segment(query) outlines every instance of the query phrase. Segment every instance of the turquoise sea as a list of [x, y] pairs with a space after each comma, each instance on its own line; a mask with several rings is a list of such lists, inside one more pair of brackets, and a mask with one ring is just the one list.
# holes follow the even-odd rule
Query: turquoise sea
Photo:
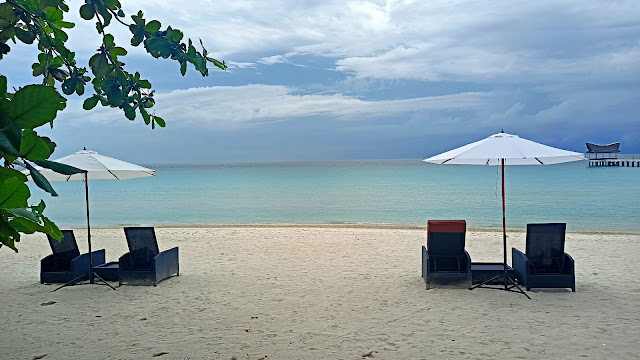
[[[227, 224], [380, 224], [424, 226], [427, 219], [466, 219], [469, 227], [501, 228], [500, 178], [497, 167], [426, 164], [419, 159], [403, 160], [380, 160], [193, 165], [142, 164], [156, 170], [156, 176], [123, 181], [97, 180], [89, 182], [92, 226]], [[523, 228], [528, 222], [566, 222], [569, 230], [640, 231], [640, 168], [612, 167], [604, 168], [588, 167], [586, 161], [548, 166], [512, 166], [506, 168], [506, 200], [507, 228]], [[83, 182], [52, 183], [60, 196], [54, 199], [31, 185], [34, 200], [42, 196], [47, 204], [46, 214], [61, 227], [86, 227], [86, 214]]]

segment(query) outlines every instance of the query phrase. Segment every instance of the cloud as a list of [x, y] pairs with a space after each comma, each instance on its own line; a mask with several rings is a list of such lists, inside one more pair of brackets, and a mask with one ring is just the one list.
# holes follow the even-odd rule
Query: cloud
[[279, 55], [273, 55], [275, 56], [266, 57], [262, 58], [257, 62], [268, 65], [271, 65], [279, 63], [285, 63], [289, 62], [285, 56]]
[[179, 7], [162, 1], [151, 1], [140, 5], [146, 8], [148, 14], [163, 18], [170, 17], [176, 26], [187, 29], [190, 34], [201, 34], [217, 53], [229, 57], [246, 57], [253, 53], [272, 53], [253, 60], [266, 64], [284, 63], [299, 55], [313, 55], [334, 59], [337, 70], [368, 78], [434, 80], [519, 82], [545, 81], [561, 75], [564, 80], [578, 78], [599, 71], [622, 74], [639, 71], [640, 65], [637, 60], [640, 8], [635, 1], [620, 1], [613, 3], [575, 1], [496, 2], [487, 0], [470, 3], [465, 1], [348, 1], [301, 2], [277, 1], [270, 2], [242, 1], [231, 4], [216, 4], [215, 11], [202, 11], [212, 5], [207, 2], [189, 2]]
[[[212, 87], [178, 90], [156, 95], [158, 105], [154, 109], [173, 126], [190, 127], [238, 128], [273, 122], [292, 121], [303, 118], [315, 117], [327, 121], [369, 121], [382, 118], [391, 118], [399, 115], [416, 112], [425, 115], [431, 112], [454, 110], [458, 111], [483, 108], [490, 98], [490, 94], [475, 92], [462, 93], [450, 95], [391, 100], [366, 100], [340, 94], [322, 95], [296, 95], [296, 89], [283, 86], [250, 85], [234, 87]], [[90, 113], [90, 122], [122, 122], [122, 115], [119, 110], [107, 108], [98, 108]], [[68, 120], [86, 121], [87, 112], [81, 110], [78, 100], [69, 105], [70, 111], [66, 116]]]

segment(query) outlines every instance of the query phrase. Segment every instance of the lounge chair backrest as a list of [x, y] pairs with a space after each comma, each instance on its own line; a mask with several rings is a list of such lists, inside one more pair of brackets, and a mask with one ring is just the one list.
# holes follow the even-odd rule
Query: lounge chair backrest
[[566, 223], [549, 223], [545, 224], [527, 224], [526, 243], [526, 255], [531, 262], [536, 267], [549, 267], [554, 265], [558, 259], [562, 259], [564, 255], [564, 248], [566, 227]]
[[74, 234], [72, 230], [62, 230], [63, 237], [61, 241], [56, 240], [49, 235], [47, 235], [48, 241], [52, 250], [53, 254], [57, 261], [62, 262], [70, 262], [74, 258], [80, 255], [80, 253]]
[[427, 225], [427, 248], [430, 255], [455, 256], [464, 255], [466, 224], [466, 220], [428, 220]]
[[155, 234], [153, 227], [125, 227], [124, 230], [130, 252], [130, 256], [132, 263], [133, 269], [152, 269], [153, 258], [159, 253], [159, 250]]

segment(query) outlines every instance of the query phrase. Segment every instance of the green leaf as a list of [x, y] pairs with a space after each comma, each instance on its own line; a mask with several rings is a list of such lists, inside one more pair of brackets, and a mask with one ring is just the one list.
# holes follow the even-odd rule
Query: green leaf
[[63, 18], [63, 11], [55, 7], [49, 7], [46, 11], [46, 17], [50, 22], [55, 23], [61, 21]]
[[[4, 125], [4, 129], [0, 130], [4, 135], [14, 149], [19, 152], [21, 139], [22, 139], [22, 134], [23, 128], [19, 127], [15, 122], [10, 122]], [[6, 109], [9, 103], [5, 101], [0, 107], [0, 111], [5, 111], [5, 113], [9, 113]]]
[[49, 74], [51, 74], [55, 79], [59, 81], [63, 81], [65, 79], [69, 76], [68, 72], [64, 70], [55, 68], [49, 68]]
[[0, 4], [0, 19], [2, 19], [8, 23], [10, 24], [14, 24], [18, 21], [18, 17], [14, 14], [13, 6], [5, 2], [5, 3]]
[[127, 52], [124, 48], [120, 47], [113, 47], [109, 52], [112, 57], [123, 56], [127, 54]]
[[154, 34], [160, 30], [161, 24], [160, 22], [156, 20], [153, 20], [151, 21], [145, 25], [144, 30], [149, 33]]
[[47, 67], [45, 63], [34, 63], [33, 65], [32, 63], [33, 75], [35, 77], [42, 75], [45, 71], [46, 71]]
[[44, 210], [46, 207], [46, 205], [43, 200], [40, 200], [40, 203], [36, 206], [32, 207], [35, 211], [41, 214]]
[[75, 90], [77, 94], [81, 96], [84, 94], [85, 90], [85, 82], [80, 79], [79, 79], [76, 85], [76, 86]]
[[55, 223], [50, 220], [46, 217], [42, 216], [44, 223], [45, 232], [51, 236], [53, 238], [59, 241], [61, 241], [63, 237], [62, 233]]
[[61, 21], [56, 24], [59, 25], [60, 28], [73, 28], [75, 27], [75, 23], [63, 21]]
[[3, 58], [4, 54], [8, 54], [10, 51], [10, 46], [4, 43], [0, 43], [0, 60]]
[[0, 183], [1, 183], [5, 180], [11, 178], [15, 178], [22, 182], [26, 182], [27, 178], [24, 174], [17, 170], [10, 168], [0, 167]]
[[17, 91], [14, 95], [9, 107], [9, 115], [19, 127], [32, 129], [50, 122], [54, 120], [61, 105], [62, 100], [56, 92], [54, 88], [43, 85], [27, 85]]
[[91, 97], [86, 99], [83, 103], [83, 109], [88, 110], [90, 110], [94, 108], [97, 104], [99, 100], [99, 96], [97, 95], [95, 95]]
[[20, 155], [18, 150], [14, 147], [12, 143], [3, 130], [0, 130], [0, 150], [1, 150], [8, 154], [12, 156], [17, 157]]
[[38, 215], [33, 212], [24, 208], [6, 208], [1, 210], [9, 214], [14, 217], [17, 217], [22, 218], [36, 223], [40, 222], [39, 221]]
[[133, 46], [137, 46], [141, 44], [144, 39], [144, 30], [142, 30], [134, 32], [134, 36], [132, 37], [131, 44]]
[[45, 160], [51, 155], [51, 151], [49, 147], [45, 141], [37, 135], [37, 133], [31, 129], [25, 129], [22, 135], [22, 139], [20, 147], [20, 155], [30, 160]]
[[217, 60], [209, 57], [206, 57], [206, 60], [213, 63], [214, 65], [222, 70], [226, 70], [228, 68], [226, 64]]
[[3, 244], [17, 252], [19, 252], [15, 246], [15, 242], [20, 240], [20, 233], [3, 217], [5, 216], [0, 216], [0, 248]]
[[101, 53], [92, 56], [89, 61], [89, 64], [93, 73], [97, 77], [102, 77], [106, 75], [111, 71], [111, 67], [106, 57]]
[[166, 39], [162, 37], [153, 37], [148, 39], [144, 42], [146, 50], [155, 58], [159, 57], [168, 58], [172, 53], [173, 48], [173, 44]]
[[20, 181], [18, 178], [13, 177], [5, 180], [0, 184], [0, 208], [23, 208], [27, 206], [27, 200], [30, 196], [30, 192], [28, 187], [25, 183]]
[[33, 162], [42, 167], [50, 169], [58, 173], [66, 175], [71, 175], [84, 172], [84, 170], [68, 165], [52, 161], [46, 160], [38, 160]]
[[7, 79], [5, 76], [1, 75], [0, 76], [0, 99], [2, 99], [6, 98], [7, 92]]
[[125, 114], [126, 117], [130, 120], [134, 120], [136, 116], [135, 107], [131, 107], [127, 106], [128, 107], [123, 107]]
[[121, 7], [119, 0], [103, 0], [104, 2], [104, 4], [108, 9], [115, 10]]
[[108, 50], [115, 46], [114, 38], [113, 35], [109, 34], [107, 34], [104, 36], [104, 40], [103, 42], [106, 49]]
[[45, 227], [36, 222], [31, 221], [23, 218], [18, 217], [13, 219], [9, 222], [11, 226], [15, 228], [18, 231], [27, 234], [32, 234], [36, 232], [41, 232], [45, 233], [47, 232]]
[[26, 167], [30, 172], [31, 177], [37, 186], [49, 193], [53, 196], [58, 196], [58, 195], [53, 188], [47, 179], [36, 169], [31, 165], [29, 163], [25, 163]]
[[178, 42], [182, 39], [184, 35], [183, 34], [180, 30], [168, 28], [166, 37], [171, 40]]
[[32, 44], [34, 41], [36, 37], [31, 31], [24, 30], [20, 28], [16, 27], [15, 29], [15, 33], [17, 38], [24, 43], [28, 44]]
[[56, 45], [61, 45], [68, 40], [68, 35], [63, 31], [54, 27], [52, 29], [55, 36], [55, 39]]
[[152, 87], [150, 82], [148, 80], [142, 79], [138, 81], [137, 82], [140, 87], [141, 88], [150, 89]]
[[143, 13], [140, 9], [137, 14], [131, 16], [132, 19], [136, 25], [144, 26], [145, 22], [144, 18], [143, 17]]
[[50, 154], [51, 153], [53, 153], [55, 151], [56, 145], [54, 142], [52, 142], [50, 138], [41, 136], [40, 139], [48, 146]]
[[123, 95], [121, 90], [118, 84], [114, 83], [103, 89], [105, 91], [107, 98], [109, 104], [116, 107], [120, 107], [123, 101]]
[[148, 112], [143, 108], [141, 106], [140, 111], [140, 112], [146, 125], [149, 125], [150, 121], [150, 116]]
[[184, 62], [182, 63], [181, 63], [180, 67], [180, 71], [182, 76], [185, 76], [187, 69], [187, 64], [188, 63]]
[[154, 119], [157, 124], [161, 127], [164, 128], [166, 125], [165, 121], [160, 117], [156, 116], [154, 116]]
[[64, 81], [62, 85], [62, 89], [64, 94], [69, 95], [73, 94], [76, 90], [76, 89], [78, 82], [78, 78], [74, 76], [72, 76]]

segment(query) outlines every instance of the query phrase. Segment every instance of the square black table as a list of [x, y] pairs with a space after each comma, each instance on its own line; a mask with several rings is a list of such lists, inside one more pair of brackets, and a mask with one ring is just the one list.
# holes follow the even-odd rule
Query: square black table
[[110, 262], [103, 264], [95, 266], [92, 269], [96, 274], [102, 278], [107, 281], [118, 281], [119, 279], [118, 273], [119, 269], [119, 261], [113, 261], [115, 262]]
[[[504, 275], [504, 268], [502, 263], [471, 263], [472, 280], [472, 284], [479, 284], [497, 276], [501, 276], [497, 278], [488, 284], [495, 285], [504, 285], [504, 276], [499, 275]], [[514, 279], [514, 269], [510, 266], [507, 265], [507, 275]]]

